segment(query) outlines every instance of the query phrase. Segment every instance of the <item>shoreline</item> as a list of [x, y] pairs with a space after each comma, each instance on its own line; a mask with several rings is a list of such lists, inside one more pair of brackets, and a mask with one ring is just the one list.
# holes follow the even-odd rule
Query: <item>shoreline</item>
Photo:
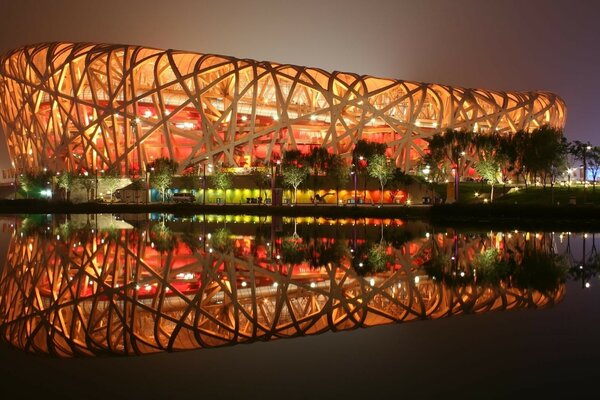
[[310, 216], [330, 218], [396, 218], [410, 220], [426, 220], [436, 225], [490, 225], [508, 227], [525, 226], [549, 228], [554, 226], [563, 229], [570, 226], [574, 230], [584, 228], [600, 228], [600, 206], [592, 205], [565, 205], [561, 206], [494, 204], [460, 204], [399, 206], [393, 205], [360, 205], [356, 206], [312, 205], [279, 206], [235, 204], [227, 205], [176, 204], [172, 203], [133, 204], [113, 203], [81, 203], [75, 204], [62, 201], [24, 200], [1, 200], [0, 205], [0, 214], [94, 214], [109, 213], [118, 214], [167, 213], [179, 215], [217, 214], [232, 215], [242, 214], [251, 215], [271, 215], [291, 217]]

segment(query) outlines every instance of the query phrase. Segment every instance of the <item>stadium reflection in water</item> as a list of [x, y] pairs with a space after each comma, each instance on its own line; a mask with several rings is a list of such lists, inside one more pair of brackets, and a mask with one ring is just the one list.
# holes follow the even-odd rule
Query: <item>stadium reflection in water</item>
[[564, 297], [567, 262], [554, 252], [556, 235], [551, 233], [434, 231], [424, 223], [407, 223], [397, 220], [360, 220], [278, 219], [274, 217], [199, 217], [186, 222], [162, 215], [157, 220], [139, 221], [92, 215], [43, 219], [38, 216], [3, 222], [10, 240], [7, 258], [0, 275], [0, 332], [3, 340], [24, 351], [64, 357], [106, 354], [133, 355], [213, 347], [302, 336], [394, 323], [433, 319], [491, 311], [553, 306]]

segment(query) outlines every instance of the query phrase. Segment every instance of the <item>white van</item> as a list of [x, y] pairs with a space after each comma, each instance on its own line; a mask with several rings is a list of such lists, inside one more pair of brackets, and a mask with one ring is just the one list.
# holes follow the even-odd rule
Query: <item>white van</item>
[[195, 197], [193, 193], [189, 193], [179, 192], [174, 194], [173, 193], [172, 200], [176, 203], [192, 203], [196, 201]]

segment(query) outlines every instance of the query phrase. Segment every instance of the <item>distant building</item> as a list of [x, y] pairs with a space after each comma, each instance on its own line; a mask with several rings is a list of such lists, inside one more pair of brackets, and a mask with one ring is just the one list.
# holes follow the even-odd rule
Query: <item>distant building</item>
[[182, 170], [189, 165], [218, 164], [241, 167], [265, 164], [279, 158], [286, 149], [307, 150], [320, 145], [349, 159], [354, 145], [360, 139], [387, 143], [389, 155], [401, 169], [410, 170], [426, 150], [426, 138], [447, 128], [490, 132], [509, 133], [520, 129], [531, 130], [545, 123], [562, 129], [566, 116], [565, 104], [557, 95], [545, 92], [500, 92], [379, 78], [339, 72], [328, 73], [320, 69], [172, 50], [160, 50], [134, 46], [79, 43], [43, 43], [14, 50], [0, 58], [0, 123], [6, 133], [10, 155], [15, 167], [21, 170], [39, 170], [45, 167], [53, 170], [92, 171], [116, 168], [123, 174], [138, 175], [156, 158], [167, 157], [177, 160]]

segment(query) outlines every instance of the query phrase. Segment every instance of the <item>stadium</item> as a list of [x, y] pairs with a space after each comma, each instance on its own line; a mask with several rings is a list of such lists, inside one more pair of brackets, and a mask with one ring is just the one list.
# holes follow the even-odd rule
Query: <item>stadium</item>
[[354, 145], [361, 139], [387, 144], [389, 157], [402, 169], [410, 172], [427, 150], [426, 138], [447, 128], [506, 134], [522, 129], [531, 130], [545, 124], [562, 129], [566, 118], [565, 104], [557, 95], [546, 92], [501, 92], [380, 78], [341, 72], [327, 72], [320, 69], [215, 55], [123, 45], [79, 43], [42, 43], [13, 50], [0, 59], [0, 123], [5, 134], [13, 166], [17, 171], [64, 170], [81, 173], [113, 169], [124, 175], [139, 175], [155, 158], [166, 157], [178, 162], [180, 170], [205, 163], [243, 169], [259, 165], [267, 165], [280, 158], [285, 150], [296, 149], [305, 152], [321, 146], [350, 160]]

